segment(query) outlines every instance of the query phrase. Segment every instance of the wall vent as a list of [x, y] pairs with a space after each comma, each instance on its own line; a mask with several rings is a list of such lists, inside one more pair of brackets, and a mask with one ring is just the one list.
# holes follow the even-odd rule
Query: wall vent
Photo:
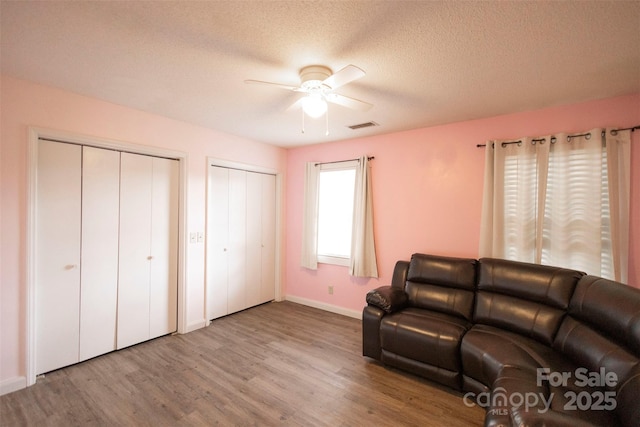
[[359, 124], [348, 126], [349, 128], [353, 130], [360, 129], [373, 126], [379, 126], [379, 124], [375, 122], [371, 121], [369, 122], [367, 122]]

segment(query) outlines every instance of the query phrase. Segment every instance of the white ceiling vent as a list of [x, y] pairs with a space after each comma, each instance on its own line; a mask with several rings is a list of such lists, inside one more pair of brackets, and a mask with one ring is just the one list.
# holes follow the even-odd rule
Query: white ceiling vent
[[359, 124], [348, 126], [350, 129], [355, 130], [373, 126], [379, 126], [379, 124], [375, 122], [371, 121], [369, 122], [367, 122]]

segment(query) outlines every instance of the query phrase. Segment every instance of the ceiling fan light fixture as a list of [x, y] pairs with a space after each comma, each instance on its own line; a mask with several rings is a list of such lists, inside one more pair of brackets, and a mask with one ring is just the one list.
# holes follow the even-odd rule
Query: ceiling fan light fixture
[[322, 82], [321, 80], [308, 80], [304, 82], [302, 82], [301, 87], [306, 90], [309, 91], [314, 91], [312, 90], [318, 91], [323, 89]]
[[318, 118], [325, 114], [327, 110], [327, 104], [321, 94], [315, 93], [310, 93], [302, 99], [302, 108], [305, 113], [309, 116], [313, 118]]
[[327, 67], [314, 65], [312, 66], [307, 66], [300, 70], [300, 79], [302, 83], [302, 87], [311, 88], [320, 88], [324, 80], [325, 80], [332, 75], [332, 71]]
[[347, 65], [334, 74], [329, 67], [318, 65], [311, 65], [303, 68], [299, 71], [300, 79], [300, 87], [290, 85], [256, 80], [245, 80], [245, 83], [266, 85], [304, 94], [301, 98], [297, 99], [286, 111], [302, 109], [302, 130], [304, 134], [304, 125], [305, 115], [315, 119], [325, 114], [328, 134], [328, 122], [329, 118], [328, 103], [336, 104], [344, 107], [361, 111], [367, 111], [372, 105], [360, 100], [335, 93], [335, 90], [365, 75], [363, 70], [353, 65]]

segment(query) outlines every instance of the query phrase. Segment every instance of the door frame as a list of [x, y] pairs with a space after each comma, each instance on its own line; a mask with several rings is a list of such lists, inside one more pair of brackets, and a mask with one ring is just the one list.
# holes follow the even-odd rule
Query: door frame
[[36, 363], [35, 304], [36, 292], [35, 273], [36, 261], [35, 257], [36, 247], [36, 190], [38, 142], [42, 138], [60, 142], [133, 153], [173, 159], [179, 161], [179, 182], [178, 259], [178, 278], [177, 325], [178, 333], [187, 333], [186, 304], [186, 267], [185, 263], [187, 243], [186, 223], [187, 161], [188, 156], [186, 152], [90, 136], [68, 132], [36, 127], [28, 127], [27, 175], [26, 274], [26, 354], [26, 375], [27, 387], [36, 383]]
[[[282, 293], [282, 242], [283, 240], [282, 235], [283, 223], [282, 218], [283, 208], [282, 204], [283, 198], [283, 174], [277, 170], [260, 166], [211, 157], [207, 157], [206, 187], [205, 190], [206, 197], [205, 204], [205, 218], [208, 218], [209, 198], [210, 166], [214, 166], [245, 171], [274, 175], [276, 180], [275, 209], [276, 224], [275, 225], [275, 301], [279, 302], [283, 300]], [[207, 245], [205, 245], [205, 286], [204, 309], [207, 326], [212, 322], [207, 311], [207, 298], [209, 290], [207, 286], [208, 280], [208, 273], [207, 269], [208, 261]], [[206, 223], [205, 226], [206, 233], [208, 233], [208, 228]], [[205, 233], [205, 242], [207, 237]]]

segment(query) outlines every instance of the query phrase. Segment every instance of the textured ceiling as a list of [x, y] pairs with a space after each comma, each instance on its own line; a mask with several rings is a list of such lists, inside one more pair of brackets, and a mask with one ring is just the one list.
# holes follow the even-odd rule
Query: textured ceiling
[[[509, 1], [473, 2], [451, 1], [190, 1], [172, 2], [4, 1], [0, 2], [2, 73], [260, 141], [286, 147], [380, 134], [545, 107], [640, 92], [640, 1]], [[336, 71], [351, 63], [365, 70], [367, 75], [341, 88], [337, 92], [375, 105], [367, 112], [352, 111], [340, 106], [329, 106], [329, 136], [325, 135], [325, 120], [306, 120], [306, 132], [301, 134], [301, 112], [284, 110], [300, 95], [290, 91], [244, 83], [245, 78], [298, 85], [300, 68], [315, 64], [325, 65]], [[353, 130], [346, 127], [368, 121], [380, 124], [376, 127]]]

